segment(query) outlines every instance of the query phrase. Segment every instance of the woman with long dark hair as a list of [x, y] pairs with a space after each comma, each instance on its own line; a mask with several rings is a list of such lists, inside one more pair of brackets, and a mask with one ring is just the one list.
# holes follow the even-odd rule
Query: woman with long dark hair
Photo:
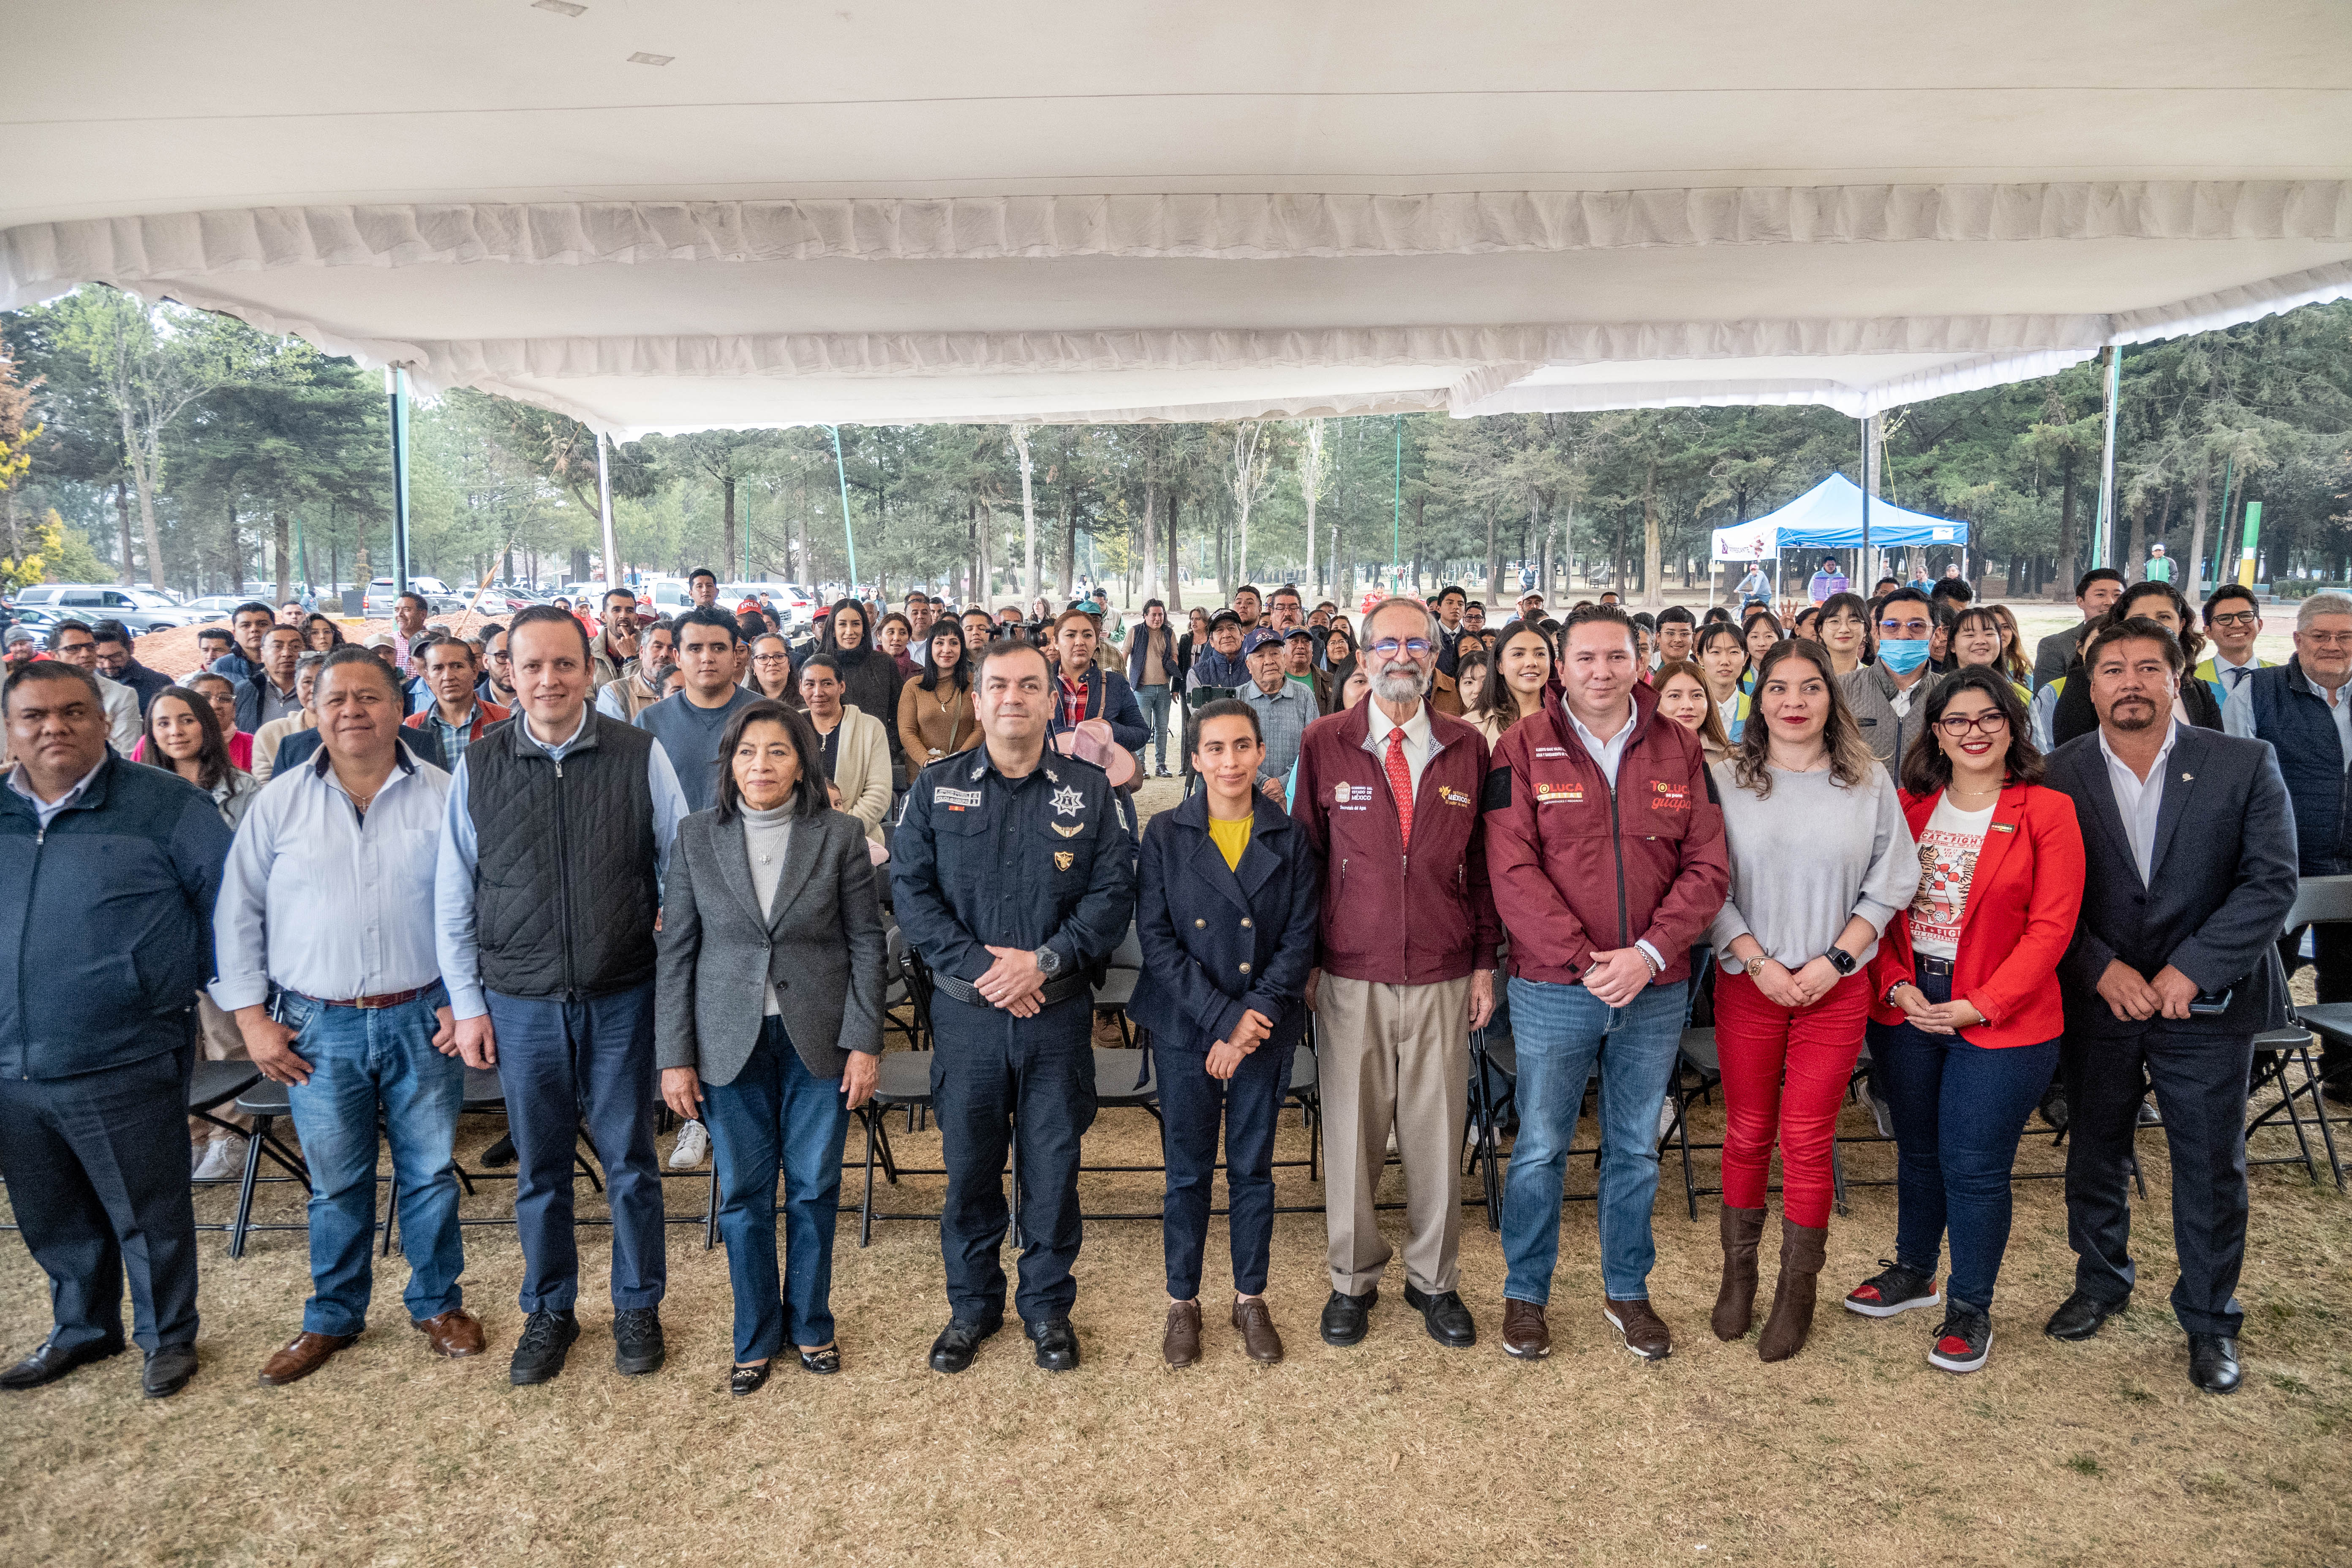
[[1920, 884], [1907, 911], [1889, 924], [1871, 969], [1873, 1069], [1888, 1097], [1898, 1152], [1895, 1259], [1845, 1297], [1849, 1310], [1875, 1319], [1939, 1303], [1934, 1278], [1946, 1231], [1950, 1237], [1949, 1304], [1927, 1355], [1932, 1365], [1958, 1373], [1982, 1366], [1991, 1345], [1990, 1308], [2011, 1221], [2011, 1171], [2024, 1123], [2054, 1071], [2065, 1017], [2056, 968], [2073, 939], [2084, 891], [2085, 854], [2073, 800], [2039, 784], [2043, 771], [2015, 684], [1998, 668], [1965, 666], [1927, 695], [1925, 730], [1903, 758], [1902, 811], [1917, 845]]
[[1759, 606], [1750, 611], [1741, 625], [1742, 644], [1748, 659], [1748, 673], [1742, 677], [1742, 689], [1752, 695], [1756, 680], [1756, 673], [1767, 653], [1786, 637], [1780, 622], [1772, 611]]
[[833, 655], [843, 687], [842, 701], [884, 723], [894, 764], [902, 764], [900, 743], [894, 722], [903, 679], [894, 660], [875, 644], [866, 608], [859, 600], [845, 597], [834, 604], [821, 642], [821, 651]]
[[[840, 1367], [829, 1293], [847, 1114], [869, 1100], [877, 1079], [887, 948], [872, 863], [860, 822], [830, 807], [817, 740], [807, 717], [769, 699], [737, 709], [721, 735], [716, 805], [682, 819], [668, 861], [657, 947], [656, 1034], [663, 1098], [675, 1113], [707, 1125], [716, 1153], [721, 1235], [725, 1236], [735, 1308], [731, 1393], [744, 1396], [761, 1387], [788, 1337], [804, 1371], [831, 1374]], [[783, 1177], [784, 1267], [777, 1258], [777, 1188]]]
[[1976, 605], [1961, 610], [1952, 620], [1948, 635], [1949, 655], [1956, 671], [1977, 668], [1993, 670], [2009, 680], [2021, 706], [2031, 700], [2031, 689], [2007, 664], [2013, 657], [2013, 639], [2005, 637], [2003, 624], [1995, 605]]
[[344, 645], [345, 639], [340, 625], [331, 617], [322, 613], [314, 612], [307, 616], [301, 624], [306, 651], [329, 653]]
[[259, 786], [249, 773], [234, 765], [213, 704], [201, 693], [181, 685], [160, 690], [148, 705], [140, 759], [175, 773], [212, 796], [224, 822], [233, 829], [239, 824]]
[[1658, 698], [1658, 713], [1693, 731], [1699, 738], [1705, 761], [1710, 765], [1727, 758], [1731, 744], [1709, 694], [1706, 675], [1699, 666], [1687, 661], [1667, 660], [1653, 674], [1651, 684]]
[[1538, 626], [1521, 621], [1504, 637], [1492, 659], [1492, 670], [1480, 693], [1479, 707], [1464, 714], [1486, 734], [1491, 747], [1517, 721], [1541, 710], [1555, 666], [1553, 643]]
[[1329, 674], [1334, 691], [1344, 685], [1347, 677], [1356, 668], [1359, 656], [1352, 634], [1343, 626], [1319, 635], [1324, 669]]
[[798, 692], [788, 646], [781, 636], [767, 632], [751, 640], [748, 669], [742, 684], [756, 696], [783, 702], [788, 706], [799, 706]]
[[1822, 603], [1817, 628], [1820, 641], [1831, 655], [1833, 671], [1842, 679], [1860, 668], [1873, 654], [1870, 605], [1859, 595], [1849, 592], [1834, 595]]
[[1715, 991], [1717, 1047], [1727, 1115], [1722, 1158], [1722, 1281], [1711, 1327], [1726, 1342], [1742, 1337], [1751, 1323], [1770, 1161], [1777, 1144], [1784, 1173], [1780, 1270], [1769, 1317], [1758, 1342], [1760, 1359], [1778, 1362], [1801, 1350], [1810, 1331], [1832, 1198], [1835, 1120], [1859, 1056], [1870, 1003], [1868, 968], [1886, 923], [1911, 902], [1919, 880], [1915, 848], [1895, 785], [1864, 742], [1821, 644], [1786, 639], [1766, 652], [1758, 673], [1752, 716], [1732, 757], [1711, 769], [1726, 820], [1731, 886], [1710, 935], [1723, 969]]
[[901, 744], [913, 770], [970, 748], [980, 739], [961, 626], [951, 620], [935, 621], [926, 644], [927, 660], [919, 677], [902, 685], [896, 720]]
[[1740, 741], [1753, 702], [1747, 686], [1750, 667], [1742, 634], [1727, 621], [1712, 622], [1701, 629], [1693, 652], [1727, 746]]

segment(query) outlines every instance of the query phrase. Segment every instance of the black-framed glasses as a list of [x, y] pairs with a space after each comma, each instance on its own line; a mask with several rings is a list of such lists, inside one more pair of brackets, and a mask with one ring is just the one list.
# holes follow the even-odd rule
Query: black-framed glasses
[[2226, 626], [2234, 628], [2253, 626], [2259, 623], [2260, 617], [2257, 612], [2249, 611], [2217, 614], [2210, 618], [2210, 625], [2216, 627]]
[[1996, 708], [1973, 716], [1948, 714], [1937, 721], [1937, 727], [1947, 736], [1958, 739], [1972, 733], [1993, 734], [2007, 727], [2008, 717]]

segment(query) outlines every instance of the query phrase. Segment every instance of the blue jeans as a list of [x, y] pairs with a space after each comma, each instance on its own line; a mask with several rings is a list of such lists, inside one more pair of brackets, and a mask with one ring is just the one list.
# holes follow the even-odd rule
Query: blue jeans
[[1519, 1129], [1510, 1155], [1501, 1222], [1507, 1299], [1546, 1304], [1559, 1249], [1565, 1159], [1573, 1139], [1585, 1088], [1597, 1066], [1601, 1074], [1599, 1229], [1605, 1294], [1613, 1300], [1647, 1300], [1646, 1279], [1655, 1258], [1650, 1217], [1659, 1177], [1655, 1125], [1677, 1052], [1687, 994], [1682, 984], [1650, 985], [1625, 1008], [1610, 1009], [1582, 985], [1532, 982], [1515, 976], [1507, 982], [1517, 1063]]
[[309, 1082], [289, 1086], [288, 1099], [313, 1187], [307, 1217], [314, 1291], [304, 1307], [303, 1328], [311, 1332], [349, 1336], [362, 1331], [370, 1302], [376, 1200], [379, 1111], [392, 1159], [400, 1241], [412, 1272], [403, 1299], [412, 1321], [437, 1316], [462, 1305], [459, 1279], [464, 1263], [452, 1148], [464, 1091], [464, 1064], [430, 1044], [448, 994], [436, 983], [425, 994], [396, 1006], [373, 1009], [331, 1007], [290, 992], [280, 996], [280, 1018], [299, 1033], [293, 1048], [311, 1068]]
[[574, 1310], [580, 1283], [574, 1217], [574, 1162], [578, 1137], [583, 1127], [602, 1165], [612, 1221], [611, 1300], [616, 1310], [657, 1307], [667, 1289], [664, 1202], [652, 1131], [656, 1080], [653, 1045], [653, 984], [572, 1002], [486, 993], [499, 1054], [498, 1068], [518, 1158], [516, 1215], [525, 1268], [518, 1301], [524, 1312]]
[[[1153, 767], [1164, 770], [1170, 723], [1171, 703], [1171, 688], [1165, 685], [1137, 687], [1135, 693], [1139, 707], [1150, 732], [1149, 743], [1154, 750]], [[1134, 752], [1139, 767], [1143, 760], [1143, 748], [1139, 747]]]
[[1154, 1051], [1167, 1163], [1162, 1246], [1171, 1300], [1192, 1300], [1199, 1294], [1221, 1122], [1224, 1137], [1229, 1201], [1229, 1241], [1235, 1290], [1240, 1294], [1262, 1295], [1267, 1283], [1275, 1197], [1272, 1167], [1276, 1128], [1290, 1079], [1295, 1047], [1264, 1047], [1244, 1058], [1231, 1079], [1220, 1081], [1206, 1071], [1206, 1053], [1160, 1046]]
[[[750, 1058], [729, 1084], [704, 1084], [704, 1121], [712, 1141], [719, 1184], [719, 1228], [725, 1238], [734, 1304], [734, 1351], [737, 1363], [755, 1363], [779, 1354], [788, 1332], [794, 1346], [819, 1347], [832, 1342], [835, 1331], [829, 1297], [847, 1115], [839, 1079], [819, 1078], [808, 1068], [778, 1017], [769, 1016]], [[785, 1265], [780, 1278], [775, 1193], [780, 1171], [784, 1182]]]
[[[1866, 1032], [1870, 1051], [1889, 1101], [1898, 1148], [1896, 1260], [1906, 1268], [1932, 1276], [1948, 1228], [1951, 1252], [1950, 1297], [1988, 1311], [2011, 1225], [2011, 1167], [2025, 1122], [2049, 1082], [2058, 1058], [2058, 1042], [2004, 1048], [1978, 1047], [1960, 1037], [1930, 1035], [1908, 1025], [1885, 1026], [1874, 1022]], [[1917, 984], [1932, 1003], [1949, 1001], [1949, 976], [1921, 975]]]

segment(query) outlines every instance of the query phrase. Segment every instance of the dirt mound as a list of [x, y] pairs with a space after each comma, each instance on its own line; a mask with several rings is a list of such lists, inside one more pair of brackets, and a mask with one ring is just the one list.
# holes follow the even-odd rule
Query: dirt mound
[[[143, 665], [177, 679], [198, 668], [197, 636], [202, 627], [180, 627], [150, 632], [136, 638], [135, 655]], [[445, 627], [455, 635], [467, 636], [495, 617], [470, 612], [433, 617], [427, 626]], [[387, 618], [359, 622], [341, 621], [346, 640], [362, 644], [376, 634], [393, 634], [395, 623]]]

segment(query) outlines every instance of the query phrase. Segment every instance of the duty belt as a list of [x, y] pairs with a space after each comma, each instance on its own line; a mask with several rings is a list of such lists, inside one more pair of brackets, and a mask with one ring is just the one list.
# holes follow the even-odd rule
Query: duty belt
[[[1046, 982], [1038, 999], [1041, 1006], [1051, 1006], [1092, 989], [1086, 973], [1073, 973]], [[971, 983], [953, 977], [934, 973], [932, 977], [934, 987], [940, 994], [971, 1005], [992, 1008], [994, 1005]]]

